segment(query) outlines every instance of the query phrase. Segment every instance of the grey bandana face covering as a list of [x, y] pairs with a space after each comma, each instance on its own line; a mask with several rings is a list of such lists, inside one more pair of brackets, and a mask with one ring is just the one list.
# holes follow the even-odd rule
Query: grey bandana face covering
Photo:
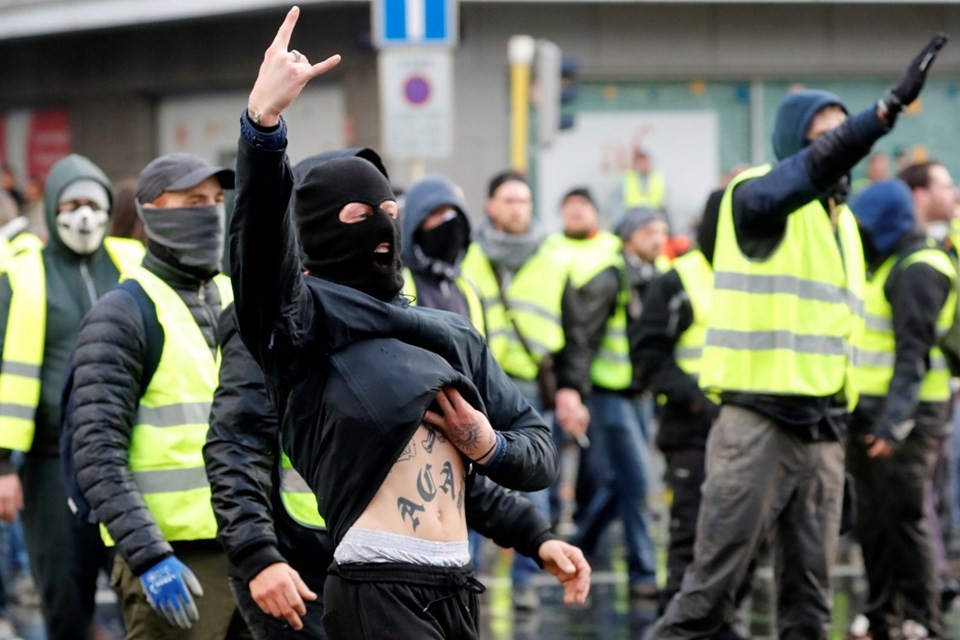
[[148, 239], [169, 250], [179, 263], [185, 266], [212, 272], [220, 271], [224, 247], [225, 225], [225, 210], [223, 204], [185, 207], [163, 208], [144, 206], [138, 202], [137, 208], [144, 225]]

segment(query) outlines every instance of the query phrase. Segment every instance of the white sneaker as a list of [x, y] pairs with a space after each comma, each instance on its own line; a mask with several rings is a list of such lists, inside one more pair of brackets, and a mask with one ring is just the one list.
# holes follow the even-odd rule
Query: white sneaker
[[906, 620], [902, 626], [902, 640], [923, 640], [929, 638], [929, 632], [923, 625], [912, 620]]
[[847, 637], [848, 640], [860, 640], [870, 638], [869, 633], [868, 635], [870, 625], [869, 620], [864, 614], [858, 614], [854, 619], [850, 626]]

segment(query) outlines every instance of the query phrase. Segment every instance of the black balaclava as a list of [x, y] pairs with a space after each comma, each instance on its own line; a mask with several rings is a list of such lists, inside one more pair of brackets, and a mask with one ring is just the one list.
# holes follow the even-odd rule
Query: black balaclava
[[438, 260], [447, 265], [457, 265], [469, 242], [470, 236], [470, 226], [465, 216], [456, 209], [451, 208], [451, 217], [438, 226], [428, 231], [419, 228], [414, 235], [415, 242], [427, 257]]
[[[390, 217], [379, 205], [395, 198], [387, 178], [369, 161], [359, 157], [351, 156], [326, 161], [309, 170], [296, 192], [294, 211], [305, 255], [304, 265], [311, 274], [341, 284], [355, 288], [381, 300], [390, 301], [398, 295], [403, 285], [400, 257], [400, 234], [398, 221]], [[367, 204], [373, 208], [373, 215], [363, 221], [350, 224], [341, 221], [338, 216], [343, 206], [352, 202]], [[374, 250], [383, 243], [389, 244], [389, 253], [377, 254]]]

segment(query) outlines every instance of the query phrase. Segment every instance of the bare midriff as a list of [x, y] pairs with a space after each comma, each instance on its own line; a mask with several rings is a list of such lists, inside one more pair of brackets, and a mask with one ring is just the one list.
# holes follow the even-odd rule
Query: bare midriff
[[465, 512], [465, 466], [460, 453], [440, 432], [425, 424], [421, 424], [395, 463], [381, 486], [353, 527], [410, 536], [420, 539], [445, 542], [467, 540]]

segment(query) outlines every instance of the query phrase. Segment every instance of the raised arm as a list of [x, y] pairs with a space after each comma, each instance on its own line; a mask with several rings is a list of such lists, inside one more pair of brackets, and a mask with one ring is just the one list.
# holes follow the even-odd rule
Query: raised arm
[[246, 110], [242, 115], [237, 164], [237, 196], [230, 231], [230, 254], [239, 330], [252, 355], [268, 373], [282, 367], [284, 350], [299, 347], [313, 334], [314, 310], [303, 282], [300, 264], [300, 253], [289, 208], [293, 184], [292, 173], [286, 157], [286, 127], [280, 115], [295, 101], [307, 82], [334, 67], [341, 60], [337, 54], [314, 66], [299, 52], [287, 50], [300, 10], [295, 7], [290, 10], [265, 55]]

